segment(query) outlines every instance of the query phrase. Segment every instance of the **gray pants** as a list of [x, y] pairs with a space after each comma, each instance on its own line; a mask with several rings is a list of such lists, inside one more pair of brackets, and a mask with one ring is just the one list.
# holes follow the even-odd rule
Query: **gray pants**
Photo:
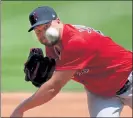
[[88, 101], [88, 107], [90, 115], [90, 117], [120, 117], [120, 114], [122, 110], [124, 104], [127, 105], [132, 108], [132, 73], [131, 73], [128, 78], [129, 82], [130, 80], [131, 85], [129, 89], [130, 90], [128, 90], [124, 93], [120, 95], [118, 95], [115, 97], [107, 99], [108, 98], [103, 98], [99, 96], [93, 94], [87, 91]]

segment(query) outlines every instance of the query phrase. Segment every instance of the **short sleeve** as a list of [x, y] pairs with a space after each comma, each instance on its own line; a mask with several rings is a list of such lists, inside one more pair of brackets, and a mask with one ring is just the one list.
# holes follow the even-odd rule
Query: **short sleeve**
[[88, 43], [82, 38], [75, 38], [74, 40], [70, 40], [65, 48], [61, 53], [61, 61], [60, 59], [57, 63], [56, 70], [76, 70], [83, 69], [86, 65], [87, 67], [88, 62], [92, 59], [94, 55], [93, 54], [93, 50], [92, 52], [91, 48], [88, 47]]

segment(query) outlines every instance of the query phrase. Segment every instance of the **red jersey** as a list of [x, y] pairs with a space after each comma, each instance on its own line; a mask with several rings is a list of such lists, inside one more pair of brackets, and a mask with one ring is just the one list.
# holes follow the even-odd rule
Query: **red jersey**
[[[124, 85], [132, 69], [132, 52], [127, 50], [121, 46], [117, 44], [109, 37], [103, 35], [98, 31], [95, 30], [91, 28], [77, 26], [77, 28], [69, 24], [65, 24], [64, 27], [62, 37], [62, 43], [63, 49], [62, 49], [60, 54], [61, 60], [58, 60], [57, 63], [56, 70], [78, 70], [72, 78], [74, 80], [78, 82], [83, 84], [89, 91], [95, 94], [105, 96], [111, 96], [115, 95], [118, 90]], [[53, 47], [46, 47], [46, 55], [55, 58], [57, 57]]]

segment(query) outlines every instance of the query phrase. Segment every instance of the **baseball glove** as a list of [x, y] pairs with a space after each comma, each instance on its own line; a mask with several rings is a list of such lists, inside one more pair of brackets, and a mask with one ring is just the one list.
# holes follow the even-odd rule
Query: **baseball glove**
[[32, 83], [35, 87], [39, 87], [44, 83], [50, 79], [53, 74], [54, 70], [55, 70], [55, 66], [56, 64], [55, 59], [47, 57], [44, 57], [43, 52], [41, 48], [32, 48], [30, 51], [28, 58], [28, 59], [24, 65], [25, 81], [31, 81]]

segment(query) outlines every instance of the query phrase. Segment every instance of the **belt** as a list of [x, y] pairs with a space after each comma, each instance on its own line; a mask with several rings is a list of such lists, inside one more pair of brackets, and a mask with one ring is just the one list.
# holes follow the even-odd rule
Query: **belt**
[[127, 91], [131, 85], [130, 81], [128, 79], [127, 81], [123, 87], [118, 91], [115, 93], [118, 95], [120, 95]]

